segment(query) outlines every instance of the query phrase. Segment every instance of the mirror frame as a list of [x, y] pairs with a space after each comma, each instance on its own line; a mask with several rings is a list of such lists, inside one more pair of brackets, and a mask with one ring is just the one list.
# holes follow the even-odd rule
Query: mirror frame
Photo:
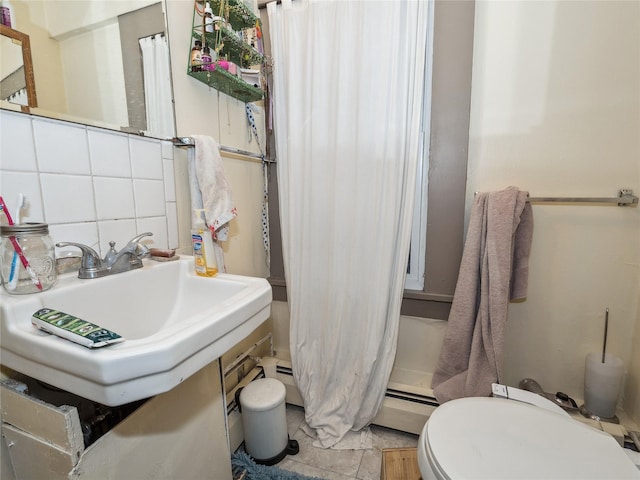
[[10, 38], [16, 43], [20, 45], [22, 49], [22, 53], [26, 86], [28, 107], [37, 107], [37, 99], [34, 74], [29, 35], [13, 29], [4, 25], [0, 25], [0, 35]]

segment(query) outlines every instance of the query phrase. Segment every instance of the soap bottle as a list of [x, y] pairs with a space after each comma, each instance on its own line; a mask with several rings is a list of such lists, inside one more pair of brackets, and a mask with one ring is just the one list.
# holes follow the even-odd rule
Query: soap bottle
[[200, 276], [211, 277], [215, 276], [218, 272], [215, 255], [212, 236], [202, 217], [203, 209], [195, 209], [196, 221], [193, 226], [192, 233], [192, 243], [195, 268], [195, 273]]

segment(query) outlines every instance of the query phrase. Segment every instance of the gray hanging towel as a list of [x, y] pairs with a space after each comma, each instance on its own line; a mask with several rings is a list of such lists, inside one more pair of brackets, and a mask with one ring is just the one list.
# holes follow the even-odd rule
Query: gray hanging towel
[[490, 396], [492, 383], [502, 381], [504, 340], [509, 300], [525, 300], [528, 286], [528, 262], [533, 230], [533, 219], [531, 207], [527, 201], [528, 193], [512, 186], [499, 192], [481, 193], [476, 195], [470, 218], [465, 245], [454, 297], [438, 365], [432, 379], [432, 387], [439, 404], [457, 398], [473, 396]]

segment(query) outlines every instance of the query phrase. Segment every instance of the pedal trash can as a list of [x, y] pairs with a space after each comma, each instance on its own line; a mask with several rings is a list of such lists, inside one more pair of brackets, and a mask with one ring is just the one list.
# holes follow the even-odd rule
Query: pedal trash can
[[282, 382], [273, 378], [262, 378], [253, 381], [240, 390], [239, 402], [243, 428], [246, 452], [259, 464], [272, 465], [282, 460], [287, 454], [294, 455], [300, 450], [297, 441], [289, 440], [287, 427], [285, 402], [286, 390]]

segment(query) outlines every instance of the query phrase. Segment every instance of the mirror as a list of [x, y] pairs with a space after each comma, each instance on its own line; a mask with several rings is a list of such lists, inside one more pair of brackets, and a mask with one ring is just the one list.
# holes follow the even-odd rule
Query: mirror
[[[23, 70], [29, 79], [27, 63], [5, 68], [5, 49], [17, 48], [9, 31], [25, 36], [31, 52], [33, 79], [33, 102], [29, 97], [28, 108], [15, 106], [23, 101], [16, 96], [4, 95], [5, 89], [3, 84], [2, 108], [22, 111], [34, 114], [159, 138], [171, 138], [175, 136], [174, 117], [169, 54], [163, 5], [160, 0], [136, 0], [124, 1], [102, 0], [11, 0], [11, 28], [2, 27], [2, 82], [8, 87], [10, 80], [17, 84]], [[7, 78], [9, 74], [16, 72], [13, 79]], [[15, 54], [7, 53], [12, 58], [16, 58]]]
[[1, 42], [0, 47], [0, 53], [2, 61], [0, 85], [1, 98], [10, 102], [29, 107], [37, 107], [37, 101], [29, 36], [23, 33], [12, 29], [4, 25], [0, 25]]

